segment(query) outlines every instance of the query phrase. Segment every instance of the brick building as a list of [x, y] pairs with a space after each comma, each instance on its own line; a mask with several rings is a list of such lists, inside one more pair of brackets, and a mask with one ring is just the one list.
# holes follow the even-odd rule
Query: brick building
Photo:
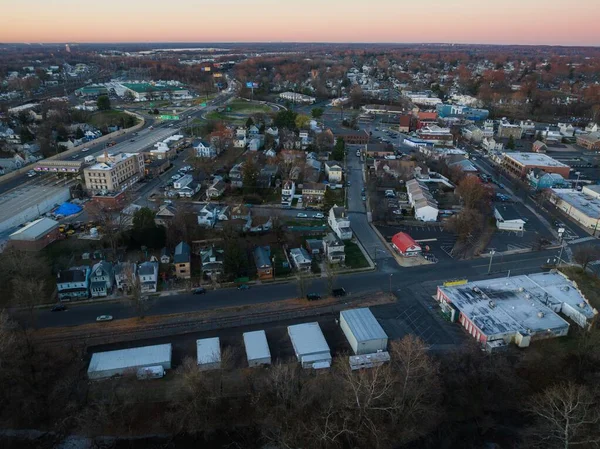
[[509, 174], [517, 178], [525, 178], [531, 169], [538, 168], [548, 173], [555, 173], [560, 174], [564, 179], [569, 179], [570, 167], [542, 153], [532, 153], [512, 152], [510, 153], [505, 153], [502, 162], [502, 168]]

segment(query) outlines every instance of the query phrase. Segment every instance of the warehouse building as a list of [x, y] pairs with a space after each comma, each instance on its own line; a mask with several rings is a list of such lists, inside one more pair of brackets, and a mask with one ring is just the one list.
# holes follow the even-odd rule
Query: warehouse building
[[171, 344], [158, 345], [94, 353], [92, 356], [88, 370], [88, 378], [94, 380], [107, 378], [129, 374], [135, 375], [140, 368], [144, 368], [160, 366], [165, 370], [171, 369], [172, 349]]
[[197, 340], [197, 365], [202, 370], [221, 369], [221, 356], [220, 341], [218, 337], [202, 339]]
[[330, 367], [332, 358], [329, 347], [317, 322], [288, 326], [288, 334], [291, 340], [296, 355], [303, 368], [308, 368], [321, 369]]
[[9, 246], [20, 250], [31, 251], [39, 251], [62, 236], [59, 231], [59, 224], [57, 221], [44, 217], [30, 223], [9, 235]]
[[271, 364], [271, 356], [265, 332], [264, 330], [258, 330], [260, 331], [247, 332], [243, 334], [244, 343], [248, 362], [248, 366], [252, 367], [262, 365], [267, 365]]
[[574, 189], [551, 189], [550, 201], [558, 208], [589, 231], [596, 235], [600, 224], [600, 199], [594, 189], [599, 186], [585, 186], [581, 192]]
[[558, 272], [550, 272], [486, 280], [451, 286], [439, 286], [436, 297], [442, 310], [452, 322], [458, 321], [476, 341], [490, 351], [503, 347], [510, 343], [514, 343], [521, 347], [528, 347], [532, 341], [568, 335], [569, 323], [557, 314], [562, 313], [581, 327], [586, 328], [597, 313], [590, 305], [574, 283]]
[[340, 312], [340, 326], [353, 350], [355, 355], [373, 354], [381, 351], [385, 351], [387, 347], [388, 337], [385, 332], [372, 313], [369, 308], [359, 308]]

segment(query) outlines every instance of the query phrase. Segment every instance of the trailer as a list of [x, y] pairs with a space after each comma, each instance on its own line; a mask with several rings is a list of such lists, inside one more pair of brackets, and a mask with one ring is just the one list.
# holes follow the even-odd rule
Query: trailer
[[355, 354], [357, 355], [377, 353], [379, 351], [385, 351], [387, 347], [388, 339], [387, 335], [372, 313], [369, 308], [359, 308], [355, 309], [345, 310], [340, 312], [340, 326]]
[[248, 332], [243, 334], [244, 343], [249, 367], [252, 367], [262, 365], [271, 365], [271, 356], [266, 335], [263, 329], [258, 331]]
[[209, 338], [197, 340], [197, 362], [199, 369], [204, 370], [221, 369], [221, 353], [219, 336], [213, 338]]
[[158, 345], [141, 347], [119, 350], [93, 353], [88, 370], [88, 378], [94, 380], [107, 378], [129, 374], [136, 375], [139, 369], [143, 368], [160, 366], [165, 370], [171, 368], [171, 364], [172, 348], [171, 344]]

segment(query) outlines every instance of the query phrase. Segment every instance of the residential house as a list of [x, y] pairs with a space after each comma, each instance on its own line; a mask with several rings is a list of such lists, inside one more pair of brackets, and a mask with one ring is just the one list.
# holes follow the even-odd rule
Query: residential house
[[207, 199], [212, 199], [220, 197], [225, 192], [227, 184], [221, 179], [216, 179], [213, 183], [206, 191], [206, 195]]
[[467, 140], [476, 144], [482, 143], [483, 137], [483, 132], [477, 125], [471, 124], [462, 128], [461, 132], [463, 137]]
[[496, 224], [497, 228], [501, 230], [514, 231], [523, 231], [524, 229], [525, 222], [520, 215], [513, 205], [507, 204], [497, 205], [494, 208], [494, 216], [496, 219]]
[[250, 137], [259, 135], [260, 133], [260, 132], [259, 128], [255, 125], [251, 125], [248, 129], [248, 134]]
[[274, 137], [278, 137], [279, 133], [279, 131], [277, 127], [270, 127], [266, 129], [265, 133], [268, 134], [272, 135]]
[[352, 231], [350, 221], [344, 208], [334, 205], [330, 210], [328, 216], [328, 223], [333, 231], [340, 239], [344, 240], [348, 240], [352, 238]]
[[586, 134], [587, 133], [594, 133], [599, 131], [600, 129], [600, 127], [594, 122], [589, 122], [585, 129]]
[[93, 265], [90, 276], [90, 289], [92, 297], [105, 297], [112, 293], [114, 282], [113, 264], [103, 260]]
[[69, 301], [75, 299], [87, 299], [89, 295], [90, 268], [86, 266], [79, 267], [73, 267], [66, 270], [61, 270], [57, 276], [57, 285], [58, 299], [62, 301]]
[[248, 150], [251, 151], [255, 152], [259, 150], [261, 148], [262, 144], [261, 140], [258, 138], [255, 137], [251, 139], [250, 140], [248, 144]]
[[223, 266], [224, 256], [224, 251], [215, 247], [216, 246], [212, 245], [201, 250], [200, 255], [202, 263], [202, 272], [204, 276], [210, 279], [217, 280], [224, 272]]
[[214, 203], [205, 203], [200, 205], [197, 217], [198, 225], [206, 227], [214, 227], [218, 221], [225, 221], [229, 219], [228, 214], [229, 213], [228, 206], [219, 205]]
[[137, 268], [137, 273], [139, 281], [141, 293], [154, 293], [157, 291], [158, 275], [159, 262], [148, 261], [140, 264]]
[[281, 206], [291, 206], [293, 198], [295, 194], [296, 188], [295, 182], [291, 180], [287, 180], [282, 184], [281, 199]]
[[302, 191], [303, 202], [306, 204], [311, 203], [322, 203], [325, 193], [326, 189], [326, 185], [322, 183], [309, 182], [303, 184]]
[[161, 254], [159, 260], [161, 264], [169, 264], [171, 261], [171, 259], [169, 251], [166, 247], [163, 247], [161, 251]]
[[258, 186], [262, 188], [267, 188], [271, 187], [274, 183], [276, 177], [279, 172], [279, 166], [274, 164], [268, 164], [263, 166], [260, 170], [257, 182]]
[[257, 275], [259, 280], [263, 280], [272, 279], [274, 276], [273, 268], [271, 258], [271, 252], [269, 246], [259, 246], [254, 249], [253, 254], [254, 259], [257, 270]]
[[565, 180], [560, 174], [556, 173], [548, 173], [543, 170], [538, 168], [534, 168], [528, 172], [527, 179], [531, 187], [536, 190], [540, 190], [548, 188], [564, 188], [568, 187], [568, 183]]
[[175, 216], [177, 211], [175, 205], [169, 202], [160, 206], [155, 216], [155, 223], [160, 226], [164, 226], [168, 224]]
[[502, 142], [498, 142], [492, 137], [490, 138], [484, 138], [481, 144], [482, 148], [487, 152], [502, 151], [504, 147], [503, 143]]
[[544, 153], [548, 151], [548, 148], [546, 143], [542, 141], [538, 140], [536, 140], [532, 145], [532, 151], [538, 153]]
[[596, 151], [600, 151], [600, 132], [594, 132], [587, 134], [582, 134], [577, 136], [576, 141], [577, 145], [581, 146], [589, 150]]
[[241, 128], [237, 128], [236, 133], [234, 140], [234, 147], [237, 148], [245, 148], [247, 144], [246, 131], [245, 129], [240, 127]]
[[186, 242], [182, 241], [175, 247], [173, 260], [173, 264], [175, 268], [175, 276], [179, 279], [189, 279], [191, 276], [191, 251], [190, 247]]
[[299, 271], [308, 271], [311, 269], [312, 259], [306, 250], [302, 247], [298, 248], [294, 248], [290, 249], [290, 256], [293, 266]]
[[216, 158], [217, 154], [217, 150], [212, 144], [207, 142], [203, 140], [198, 139], [193, 141], [192, 145], [196, 153], [196, 156], [202, 158]]
[[428, 187], [423, 183], [415, 179], [412, 179], [406, 183], [409, 202], [414, 209], [414, 215], [417, 220], [429, 222], [433, 221], [437, 221], [438, 213], [439, 213], [438, 204], [429, 191]]
[[335, 263], [345, 263], [345, 247], [343, 242], [337, 235], [332, 233], [328, 233], [322, 240], [323, 253], [326, 257], [328, 262], [332, 264]]
[[323, 244], [322, 240], [318, 239], [306, 239], [305, 245], [307, 250], [311, 256], [319, 255], [321, 252], [323, 245]]
[[137, 267], [135, 263], [127, 262], [119, 262], [113, 265], [113, 272], [115, 280], [115, 284], [118, 290], [123, 291], [128, 291], [132, 287], [132, 283], [133, 279], [136, 275]]
[[343, 174], [343, 169], [342, 164], [336, 161], [326, 161], [325, 164], [325, 172], [328, 177], [328, 181], [331, 183], [341, 183]]
[[390, 176], [396, 179], [405, 179], [412, 175], [417, 164], [417, 162], [413, 160], [401, 159], [392, 160], [382, 159], [374, 159], [372, 167], [372, 172], [378, 177]]
[[244, 162], [240, 162], [232, 167], [229, 173], [230, 182], [232, 187], [240, 188], [243, 187], [243, 170]]
[[301, 147], [304, 149], [305, 148], [309, 145], [310, 142], [309, 131], [303, 130], [299, 132], [299, 138], [301, 143]]

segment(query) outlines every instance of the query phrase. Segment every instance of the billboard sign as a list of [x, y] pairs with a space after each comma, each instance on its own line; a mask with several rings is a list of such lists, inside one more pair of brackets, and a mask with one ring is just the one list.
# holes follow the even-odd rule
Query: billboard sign
[[448, 287], [462, 285], [469, 283], [467, 279], [462, 279], [460, 280], [455, 280], [444, 282], [443, 285], [444, 287]]
[[161, 115], [158, 117], [162, 120], [179, 120], [179, 116], [175, 115]]

